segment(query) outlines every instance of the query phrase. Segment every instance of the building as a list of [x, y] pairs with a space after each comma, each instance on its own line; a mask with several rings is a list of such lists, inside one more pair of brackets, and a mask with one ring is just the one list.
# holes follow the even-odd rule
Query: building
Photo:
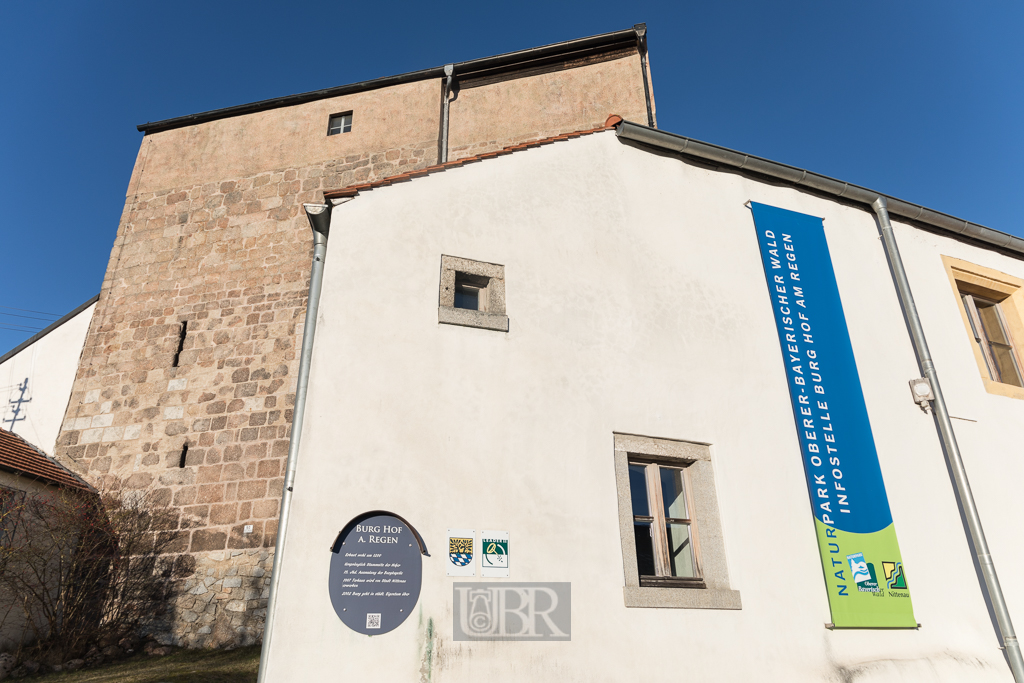
[[[146, 125], [106, 277], [86, 333], [52, 347], [79, 364], [73, 383], [31, 395], [33, 410], [66, 404], [55, 456], [92, 483], [118, 475], [176, 508], [186, 534], [176, 551], [196, 562], [166, 641], [200, 647], [251, 642], [262, 635], [289, 447], [298, 449], [262, 678], [274, 682], [344, 676], [377, 680], [707, 680], [1008, 681], [1004, 617], [1024, 611], [1017, 524], [1024, 511], [1015, 483], [1022, 477], [1024, 301], [1024, 240], [835, 179], [657, 130], [643, 26], [626, 31]], [[1, 360], [14, 383], [53, 331]], [[963, 462], [988, 542], [979, 538], [958, 465]], [[298, 391], [301, 346], [312, 339], [307, 392]], [[311, 279], [311, 220], [319, 221], [317, 273]], [[984, 572], [988, 558], [1002, 573], [1001, 595]], [[317, 331], [304, 335], [309, 292]]]
[[[1024, 240], [826, 177], [610, 117], [605, 125], [476, 158], [325, 193], [332, 210], [291, 510], [264, 680], [549, 680], [1012, 681], [938, 435], [948, 410], [1010, 614], [1024, 616], [1020, 536], [1024, 400], [1019, 363], [1024, 335]], [[896, 240], [946, 400], [931, 400], [938, 383], [907, 385], [922, 374], [880, 233], [887, 234], [879, 197], [887, 200]]]
[[[54, 497], [60, 489], [89, 493], [90, 488], [83, 480], [65, 468], [20, 436], [5, 429], [0, 429], [0, 543], [7, 547], [13, 536], [25, 532], [26, 516], [21, 512], [26, 496]], [[0, 588], [0, 650], [5, 652], [31, 642], [37, 633], [25, 613], [25, 606], [22, 602], [23, 596], [13, 595], [5, 588]], [[0, 562], [6, 563], [12, 560], [5, 551], [0, 557]]]
[[20, 435], [29, 443], [36, 444], [45, 452], [53, 454], [64, 418], [85, 340], [98, 297], [94, 297], [0, 357], [0, 427]]
[[83, 346], [54, 455], [94, 483], [114, 474], [180, 510], [180, 526], [187, 531], [177, 550], [194, 558], [196, 569], [167, 642], [196, 646], [254, 642], [260, 637], [276, 532], [308, 284], [312, 243], [301, 204], [321, 200], [324, 192], [601, 124], [609, 111], [654, 124], [655, 108], [646, 55], [646, 29], [640, 25], [622, 31], [370, 81], [142, 125], [143, 136], [106, 274]]

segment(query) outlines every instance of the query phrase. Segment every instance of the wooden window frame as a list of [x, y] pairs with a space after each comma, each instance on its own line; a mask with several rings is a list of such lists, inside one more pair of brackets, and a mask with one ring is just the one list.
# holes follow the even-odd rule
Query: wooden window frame
[[1014, 345], [992, 341], [978, 311], [978, 302], [987, 304], [995, 309], [997, 322], [1003, 335], [1012, 342], [1000, 302], [988, 299], [968, 293], [960, 292], [976, 342], [980, 347], [987, 366], [989, 377], [994, 381], [1020, 387], [1020, 384], [1006, 381], [1003, 370], [997, 361], [992, 347], [996, 345], [1008, 347], [1010, 359], [1016, 372], [1018, 381], [1021, 377], [1020, 363]]
[[[693, 507], [693, 493], [689, 467], [693, 461], [683, 461], [669, 462], [633, 456], [628, 459], [628, 465], [639, 465], [644, 467], [647, 498], [650, 510], [653, 514], [646, 516], [633, 515], [634, 522], [640, 521], [651, 525], [654, 552], [655, 576], [639, 575], [640, 586], [706, 588], [701, 571], [699, 536], [698, 526]], [[688, 526], [693, 562], [694, 577], [679, 577], [671, 575], [671, 565], [666, 527], [669, 523], [684, 524]], [[660, 471], [662, 467], [680, 470], [682, 473], [688, 518], [669, 518], [664, 515], [664, 500], [660, 482]]]
[[971, 345], [981, 380], [987, 392], [994, 395], [1024, 400], [1024, 388], [996, 380], [997, 372], [990, 370], [995, 366], [978, 335], [984, 333], [977, 320], [965, 295], [996, 304], [999, 318], [1011, 347], [1014, 361], [1021, 372], [1021, 350], [1024, 343], [1024, 279], [953, 257], [941, 256], [942, 260], [960, 311], [963, 325]]

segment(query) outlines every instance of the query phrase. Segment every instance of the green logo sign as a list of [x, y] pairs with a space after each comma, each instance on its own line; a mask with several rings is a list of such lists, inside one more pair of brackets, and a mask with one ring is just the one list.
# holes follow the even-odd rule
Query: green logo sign
[[503, 568], [508, 568], [508, 540], [501, 540], [483, 539], [481, 544], [482, 548], [482, 566], [486, 567]]

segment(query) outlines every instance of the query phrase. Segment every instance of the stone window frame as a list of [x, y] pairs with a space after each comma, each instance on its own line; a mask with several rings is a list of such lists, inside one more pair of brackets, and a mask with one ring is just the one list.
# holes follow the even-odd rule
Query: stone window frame
[[[503, 265], [450, 256], [442, 254], [439, 290], [438, 324], [446, 324], [505, 332], [509, 330], [509, 320], [506, 314], [505, 299], [505, 278]], [[479, 289], [479, 296], [486, 298], [481, 310], [455, 308], [455, 283], [458, 274], [464, 274], [478, 279], [486, 278], [487, 284]]]
[[1005, 331], [1008, 336], [1019, 363], [1024, 360], [1020, 355], [1024, 347], [1024, 279], [953, 257], [942, 255], [941, 258], [955, 296], [964, 327], [969, 339], [984, 387], [989, 394], [1024, 400], [1024, 388], [991, 379], [988, 364], [981, 349], [975, 341], [974, 329], [962, 298], [965, 293], [991, 300], [997, 304], [1006, 327]]
[[[625, 585], [623, 591], [625, 606], [641, 608], [742, 609], [740, 592], [730, 587], [710, 448], [707, 444], [615, 432], [614, 437], [614, 457], [619, 525]], [[700, 547], [701, 569], [704, 587], [663, 587], [641, 586], [637, 565], [633, 526], [634, 522], [629, 485], [629, 461], [631, 457], [663, 463], [670, 466], [685, 467], [692, 487], [693, 516], [700, 531]]]

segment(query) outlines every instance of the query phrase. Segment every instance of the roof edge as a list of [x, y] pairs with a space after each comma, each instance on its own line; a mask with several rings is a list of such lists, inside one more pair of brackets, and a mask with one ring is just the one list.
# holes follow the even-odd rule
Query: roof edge
[[424, 168], [338, 189], [323, 191], [324, 201], [357, 196], [360, 192], [387, 186], [480, 161], [510, 154], [520, 151], [614, 129], [623, 120], [620, 116], [613, 114], [608, 117], [603, 125], [593, 128], [533, 140], [506, 147], [501, 149], [430, 166]]
[[[18, 433], [0, 428], [5, 433], [15, 438], [36, 454], [64, 473], [74, 482], [73, 487], [96, 493], [96, 489], [75, 472], [61, 463], [55, 458], [48, 455], [41, 449], [26, 439]], [[68, 484], [41, 473], [28, 471], [13, 465], [5, 463], [0, 463], [0, 469], [36, 481], [44, 481], [59, 487], [70, 486]]]
[[795, 186], [802, 187], [869, 207], [879, 197], [886, 198], [889, 213], [914, 222], [928, 225], [943, 233], [949, 233], [994, 247], [1024, 259], [1024, 239], [860, 186], [785, 164], [627, 121], [623, 121], [615, 128], [618, 137], [679, 154], [717, 163], [732, 169], [774, 178]]
[[[329, 98], [445, 76], [444, 65], [417, 71], [271, 99], [167, 119], [138, 125], [137, 130], [146, 134], [150, 134], [236, 116], [296, 105]], [[598, 52], [638, 42], [638, 31], [647, 29], [645, 24], [638, 24], [631, 28], [468, 61], [454, 63], [455, 76], [488, 75], [513, 70], [518, 66], [553, 60], [588, 50]]]
[[0, 365], [19, 353], [76, 316], [91, 305], [97, 302], [99, 298], [99, 293], [76, 308], [72, 311], [60, 318], [47, 327], [4, 354], [0, 358]]

